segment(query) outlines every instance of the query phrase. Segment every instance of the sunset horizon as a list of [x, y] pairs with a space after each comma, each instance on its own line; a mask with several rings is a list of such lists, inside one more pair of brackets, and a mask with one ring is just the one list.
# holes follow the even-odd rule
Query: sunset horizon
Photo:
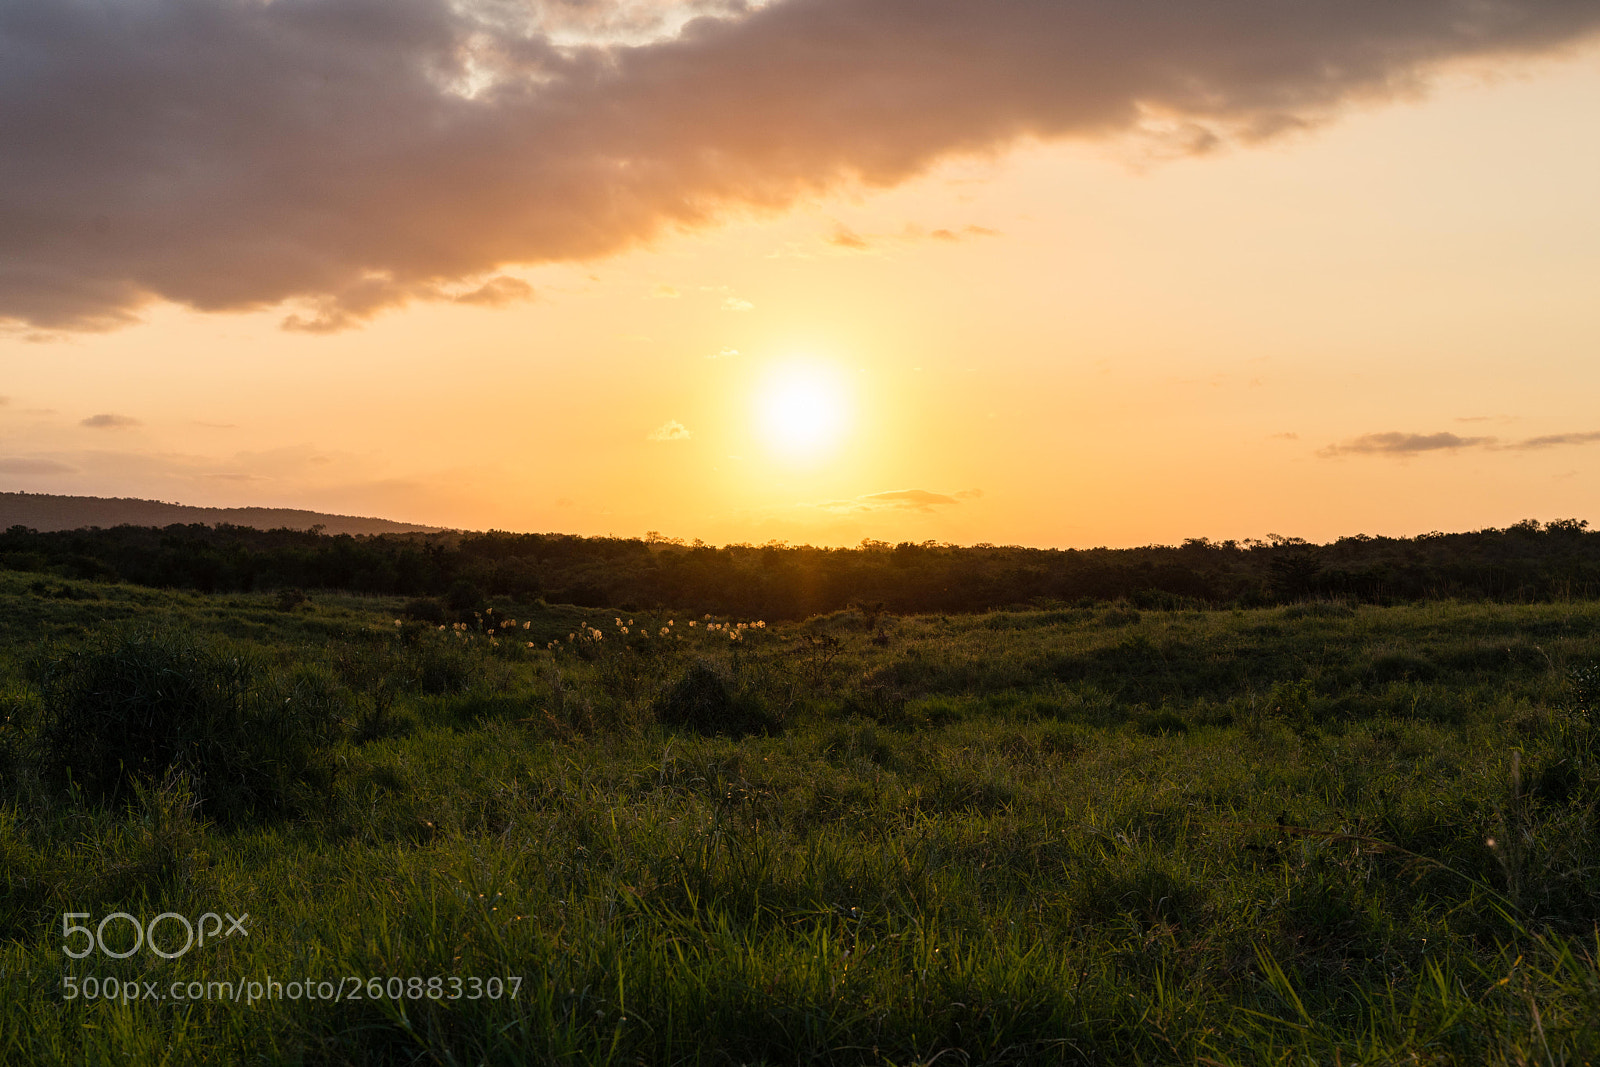
[[557, 5], [143, 0], [120, 10], [28, 1], [0, 13], [0, 41], [30, 60], [0, 72], [0, 360], [0, 489], [177, 501], [191, 506], [297, 508], [453, 528], [852, 546], [864, 539], [1096, 547], [1288, 536], [1408, 535], [1596, 515], [1600, 239], [1600, 147], [1579, 132], [1600, 116], [1600, 14], [1580, 3], [1424, 4], [1400, 14], [1268, 9], [1246, 0], [1200, 11], [1153, 4], [853, 4], [838, 0]]
[[1600, 457], [1600, 0], [0, 0], [0, 1063], [639, 1065], [1050, 1065], [1594, 1064], [1600, 1053]]

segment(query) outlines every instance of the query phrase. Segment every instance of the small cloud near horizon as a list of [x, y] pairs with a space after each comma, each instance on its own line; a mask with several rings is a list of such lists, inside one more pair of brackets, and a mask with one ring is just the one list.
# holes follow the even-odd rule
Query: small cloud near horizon
[[1390, 432], [1368, 434], [1343, 442], [1327, 446], [1317, 452], [1320, 457], [1329, 458], [1353, 454], [1371, 454], [1395, 456], [1406, 456], [1426, 452], [1442, 451], [1447, 452], [1475, 448], [1497, 451], [1531, 451], [1561, 446], [1590, 444], [1600, 442], [1600, 430], [1544, 435], [1503, 443], [1495, 436], [1464, 437], [1448, 432], [1425, 434]]
[[100, 413], [81, 420], [80, 425], [88, 428], [99, 429], [120, 429], [136, 427], [142, 425], [141, 421], [132, 417], [118, 414], [106, 413]]
[[1600, 441], [1600, 431], [1564, 433], [1532, 437], [1503, 447], [1516, 450], [1535, 450], [1564, 445], [1579, 445]]
[[647, 440], [660, 442], [686, 440], [691, 438], [691, 432], [682, 424], [676, 420], [668, 420], [647, 435]]
[[715, 360], [718, 359], [726, 359], [738, 357], [741, 353], [738, 349], [730, 347], [724, 347], [715, 353], [709, 354], [706, 358]]
[[937, 493], [921, 489], [907, 489], [867, 494], [847, 500], [829, 501], [814, 505], [820, 509], [837, 513], [857, 513], [886, 510], [905, 510], [931, 514], [935, 507], [960, 504], [961, 500], [979, 497], [983, 494], [979, 489], [963, 490], [953, 495]]
[[55, 460], [23, 457], [0, 457], [0, 474], [15, 475], [40, 475], [77, 473], [79, 469]]

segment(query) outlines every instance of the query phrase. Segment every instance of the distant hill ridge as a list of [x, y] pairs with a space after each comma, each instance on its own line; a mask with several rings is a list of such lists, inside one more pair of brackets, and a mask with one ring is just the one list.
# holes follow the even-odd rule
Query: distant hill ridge
[[308, 530], [319, 525], [325, 533], [359, 535], [442, 532], [442, 527], [417, 525], [377, 518], [327, 514], [300, 509], [249, 507], [243, 508], [198, 507], [134, 498], [108, 498], [0, 492], [0, 530], [21, 526], [44, 532], [124, 525], [163, 527], [175, 524], [234, 525], [265, 530], [276, 529]]

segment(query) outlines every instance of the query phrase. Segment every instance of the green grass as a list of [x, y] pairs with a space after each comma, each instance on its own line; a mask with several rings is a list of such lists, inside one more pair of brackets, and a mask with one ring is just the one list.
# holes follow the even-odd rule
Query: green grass
[[[1347, 608], [1329, 603], [1215, 614], [1100, 609], [868, 620], [852, 612], [727, 636], [662, 618], [578, 609], [502, 602], [464, 633], [395, 621], [400, 601], [321, 595], [289, 612], [267, 596], [203, 596], [0, 572], [0, 756], [7, 772], [0, 800], [0, 1062], [855, 1063], [1588, 1063], [1600, 1058], [1600, 748], [1584, 669], [1600, 660], [1600, 603]], [[105, 801], [47, 772], [66, 705], [44, 680], [150, 631], [208, 654], [249, 654], [251, 700], [313, 706], [332, 724], [294, 780], [247, 796], [226, 794], [229, 762], [183, 762]], [[64, 1000], [65, 977], [154, 983], [421, 980], [520, 979], [516, 999]], [[149, 921], [159, 914], [250, 913], [249, 931], [167, 961], [144, 950], [122, 960], [63, 955], [62, 914], [118, 911]], [[481, 627], [507, 615], [518, 622], [492, 645]], [[587, 621], [604, 639], [568, 642]]]

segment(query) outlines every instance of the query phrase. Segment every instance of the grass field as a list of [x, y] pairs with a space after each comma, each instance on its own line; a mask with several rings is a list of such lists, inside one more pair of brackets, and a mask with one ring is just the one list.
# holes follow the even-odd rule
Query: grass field
[[[0, 872], [0, 1062], [353, 1063], [1592, 1063], [1600, 1058], [1600, 602], [1356, 607], [1321, 602], [1253, 611], [1153, 612], [1120, 606], [968, 616], [870, 617], [851, 611], [779, 627], [498, 601], [468, 622], [413, 622], [383, 598], [196, 595], [0, 571]], [[208, 938], [184, 951], [185, 923]]]

